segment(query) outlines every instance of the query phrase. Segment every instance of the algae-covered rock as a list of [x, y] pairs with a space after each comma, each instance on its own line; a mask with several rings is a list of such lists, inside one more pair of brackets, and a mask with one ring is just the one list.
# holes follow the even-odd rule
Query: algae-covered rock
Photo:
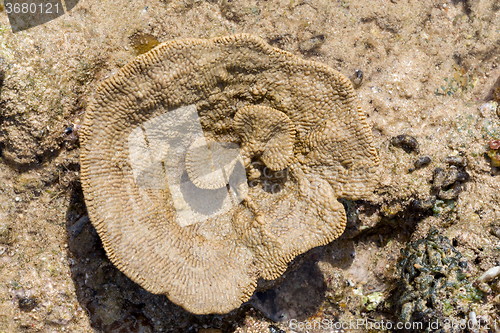
[[469, 311], [471, 303], [482, 298], [482, 292], [476, 289], [469, 280], [466, 272], [467, 262], [462, 259], [462, 255], [454, 248], [448, 238], [438, 234], [437, 230], [433, 228], [425, 238], [410, 243], [401, 251], [402, 257], [397, 266], [397, 272], [399, 276], [398, 286], [391, 303], [396, 309], [399, 316], [399, 322], [412, 323], [410, 332], [460, 332], [460, 327], [454, 327], [453, 323], [458, 323], [463, 319], [467, 320], [466, 315]]

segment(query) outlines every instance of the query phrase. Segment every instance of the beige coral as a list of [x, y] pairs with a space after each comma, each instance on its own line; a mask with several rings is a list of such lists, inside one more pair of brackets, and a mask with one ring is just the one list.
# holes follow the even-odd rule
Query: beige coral
[[[86, 114], [81, 133], [81, 179], [89, 215], [112, 262], [130, 278], [151, 292], [165, 294], [175, 303], [194, 313], [224, 313], [238, 307], [252, 295], [258, 278], [273, 279], [281, 275], [295, 256], [317, 246], [326, 244], [342, 234], [346, 221], [345, 210], [336, 198], [358, 199], [370, 195], [377, 181], [378, 157], [372, 143], [372, 137], [350, 81], [335, 70], [321, 64], [304, 60], [268, 45], [260, 38], [244, 34], [205, 40], [187, 39], [167, 42], [140, 56], [101, 84]], [[287, 168], [289, 175], [275, 192], [263, 190], [265, 171], [247, 188], [244, 167], [236, 162], [229, 175], [201, 178], [187, 175], [186, 157], [195, 132], [204, 136], [207, 141], [241, 145], [243, 154], [261, 159], [271, 169]], [[233, 124], [253, 113], [252, 130], [245, 130]], [[226, 170], [227, 161], [213, 163], [207, 170]], [[202, 159], [190, 158], [194, 165], [203, 166]], [[259, 127], [260, 122], [270, 122], [271, 127]], [[226, 187], [216, 188], [226, 182]]]
[[186, 154], [185, 162], [187, 174], [192, 182], [198, 187], [204, 189], [218, 189], [223, 187], [229, 183], [229, 178], [233, 171], [240, 157], [240, 149], [236, 144], [220, 143], [213, 141], [207, 141], [204, 137], [200, 137], [191, 144]]
[[252, 157], [259, 154], [261, 159], [270, 170], [282, 170], [292, 163], [295, 134], [294, 126], [290, 119], [282, 112], [266, 106], [255, 105], [250, 105], [244, 107], [235, 114], [233, 122], [233, 127], [235, 131], [242, 139], [242, 155], [245, 161], [245, 165], [248, 166]]

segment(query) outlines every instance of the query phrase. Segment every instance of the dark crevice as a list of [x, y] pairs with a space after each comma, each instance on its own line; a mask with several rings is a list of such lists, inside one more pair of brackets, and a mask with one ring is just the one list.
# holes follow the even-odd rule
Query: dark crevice
[[202, 328], [214, 328], [226, 333], [234, 332], [237, 326], [241, 326], [246, 314], [252, 311], [250, 305], [244, 305], [238, 309], [224, 315], [195, 315], [170, 302], [165, 295], [157, 295], [150, 293], [135, 283], [117, 269], [107, 257], [100, 239], [94, 227], [86, 218], [88, 214], [81, 186], [78, 182], [71, 190], [69, 204], [66, 214], [68, 257], [71, 261], [70, 271], [76, 291], [77, 299], [82, 308], [86, 309], [89, 315], [91, 326], [95, 329], [105, 333], [126, 332], [155, 332], [159, 331], [168, 332], [197, 332]]
[[468, 0], [452, 0], [453, 5], [455, 5], [455, 6], [461, 3], [462, 3], [464, 13], [468, 16], [472, 13], [472, 10], [470, 4]]

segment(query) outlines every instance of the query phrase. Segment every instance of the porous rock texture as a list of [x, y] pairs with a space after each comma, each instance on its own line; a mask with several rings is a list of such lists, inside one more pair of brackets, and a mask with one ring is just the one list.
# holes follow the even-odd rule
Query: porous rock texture
[[[200, 39], [182, 39], [165, 43], [139, 57], [102, 83], [86, 113], [81, 134], [81, 179], [90, 218], [99, 233], [108, 256], [119, 269], [150, 292], [166, 294], [173, 302], [194, 313], [226, 313], [238, 307], [252, 295], [258, 278], [274, 279], [281, 275], [295, 256], [317, 246], [326, 244], [342, 234], [346, 221], [344, 208], [337, 198], [358, 199], [370, 195], [378, 179], [378, 156], [372, 144], [372, 137], [349, 80], [335, 70], [318, 63], [303, 60], [289, 53], [269, 46], [262, 39], [246, 34], [204, 40]], [[134, 171], [130, 137], [139, 130], [146, 133], [152, 121], [170, 113], [186, 110], [194, 106], [206, 140], [234, 143], [242, 147], [242, 139], [233, 128], [233, 119], [238, 111], [251, 105], [271, 108], [289, 118], [294, 128], [293, 157], [288, 166], [288, 177], [279, 191], [270, 193], [258, 185], [250, 186], [242, 201], [221, 214], [208, 214], [202, 222], [182, 226], [177, 222], [178, 208], [171, 186], [141, 186]], [[174, 133], [163, 129], [159, 122], [148, 134], [152, 143], [163, 137], [194, 141], [189, 131]], [[169, 160], [161, 159], [156, 175], [165, 178]]]

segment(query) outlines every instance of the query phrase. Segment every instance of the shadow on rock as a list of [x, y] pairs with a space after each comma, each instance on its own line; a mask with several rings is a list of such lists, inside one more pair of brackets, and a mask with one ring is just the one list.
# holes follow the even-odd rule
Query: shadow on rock
[[223, 332], [233, 332], [237, 324], [241, 321], [250, 306], [246, 305], [226, 315], [195, 315], [170, 302], [166, 296], [151, 294], [122, 274], [109, 260], [106, 255], [96, 231], [89, 221], [81, 188], [79, 184], [73, 189], [70, 204], [66, 212], [67, 233], [71, 273], [80, 305], [87, 310], [93, 328], [105, 333], [124, 332], [196, 332], [202, 327], [218, 328]]
[[287, 272], [276, 282], [270, 281], [260, 281], [258, 289], [265, 289], [268, 284], [274, 284], [271, 288], [261, 291], [255, 292], [249, 303], [259, 310], [268, 318], [276, 322], [281, 322], [293, 319], [304, 320], [317, 313], [325, 300], [325, 293], [327, 288], [323, 274], [317, 264], [317, 260], [323, 256], [324, 247], [318, 247], [298, 257], [291, 263]]

